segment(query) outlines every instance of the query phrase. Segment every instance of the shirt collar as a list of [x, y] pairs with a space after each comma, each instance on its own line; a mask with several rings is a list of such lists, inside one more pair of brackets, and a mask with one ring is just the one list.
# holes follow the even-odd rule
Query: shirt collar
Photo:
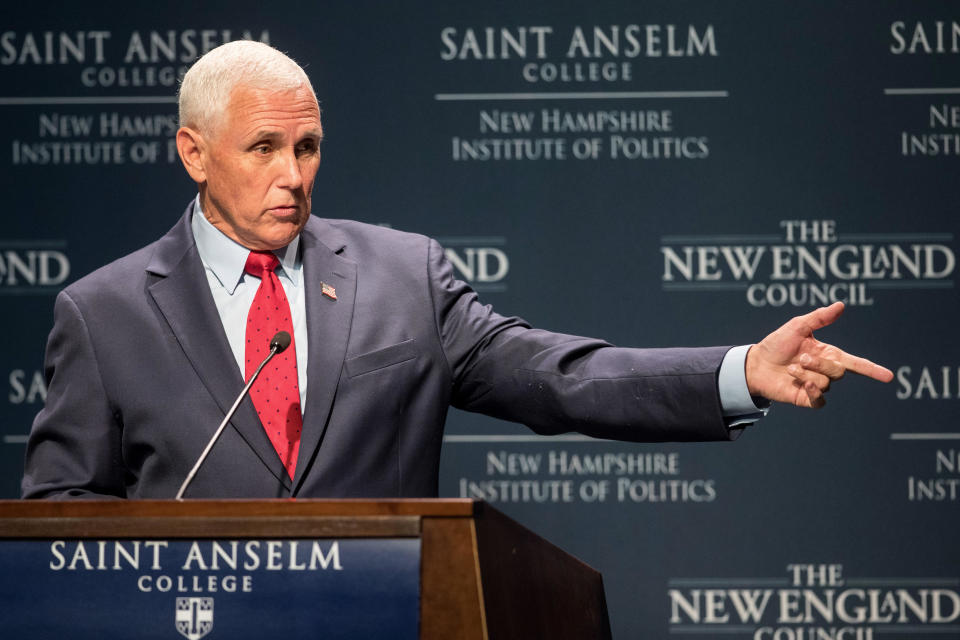
[[[191, 227], [202, 263], [214, 274], [222, 286], [232, 295], [245, 275], [244, 268], [250, 250], [228, 237], [210, 223], [202, 213], [199, 195], [195, 199]], [[301, 267], [298, 250], [300, 238], [299, 233], [288, 245], [273, 252], [280, 261], [280, 270], [277, 276], [285, 276], [294, 286], [298, 286]]]

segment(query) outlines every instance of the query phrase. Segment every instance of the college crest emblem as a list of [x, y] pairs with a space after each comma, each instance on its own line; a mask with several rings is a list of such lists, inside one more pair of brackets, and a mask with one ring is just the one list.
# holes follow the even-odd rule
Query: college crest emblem
[[189, 640], [199, 640], [212, 630], [213, 624], [213, 611], [214, 601], [212, 597], [177, 597], [176, 602], [175, 624], [179, 633]]

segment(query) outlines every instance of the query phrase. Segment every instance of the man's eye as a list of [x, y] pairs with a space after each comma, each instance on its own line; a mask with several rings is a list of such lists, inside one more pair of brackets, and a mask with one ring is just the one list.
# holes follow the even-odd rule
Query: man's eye
[[297, 154], [302, 155], [313, 153], [316, 149], [316, 145], [313, 143], [303, 143], [297, 146]]
[[270, 148], [268, 145], [264, 144], [262, 145], [258, 145], [254, 147], [254, 151], [259, 154], [266, 154], [270, 152]]

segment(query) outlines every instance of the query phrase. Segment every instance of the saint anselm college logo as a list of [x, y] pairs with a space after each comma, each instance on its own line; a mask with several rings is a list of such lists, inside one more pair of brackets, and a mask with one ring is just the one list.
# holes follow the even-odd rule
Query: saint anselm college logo
[[176, 602], [175, 624], [178, 632], [190, 640], [198, 640], [208, 634], [213, 629], [213, 619], [214, 599], [210, 597], [177, 597]]
[[87, 88], [175, 87], [179, 79], [193, 60], [219, 45], [237, 39], [258, 40], [270, 44], [269, 30], [188, 29], [184, 30], [158, 30], [122, 32], [106, 30], [74, 31], [6, 31], [0, 34], [0, 67], [20, 67], [35, 68], [59, 66], [78, 69], [79, 84]]

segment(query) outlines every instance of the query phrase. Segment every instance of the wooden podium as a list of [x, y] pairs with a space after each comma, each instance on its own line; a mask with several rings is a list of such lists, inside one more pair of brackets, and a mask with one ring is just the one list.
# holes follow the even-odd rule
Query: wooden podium
[[362, 538], [420, 538], [420, 638], [449, 640], [537, 638], [607, 638], [611, 635], [600, 574], [482, 502], [461, 499], [399, 500], [314, 500], [81, 501], [49, 502], [0, 501], [0, 539], [127, 539]]

